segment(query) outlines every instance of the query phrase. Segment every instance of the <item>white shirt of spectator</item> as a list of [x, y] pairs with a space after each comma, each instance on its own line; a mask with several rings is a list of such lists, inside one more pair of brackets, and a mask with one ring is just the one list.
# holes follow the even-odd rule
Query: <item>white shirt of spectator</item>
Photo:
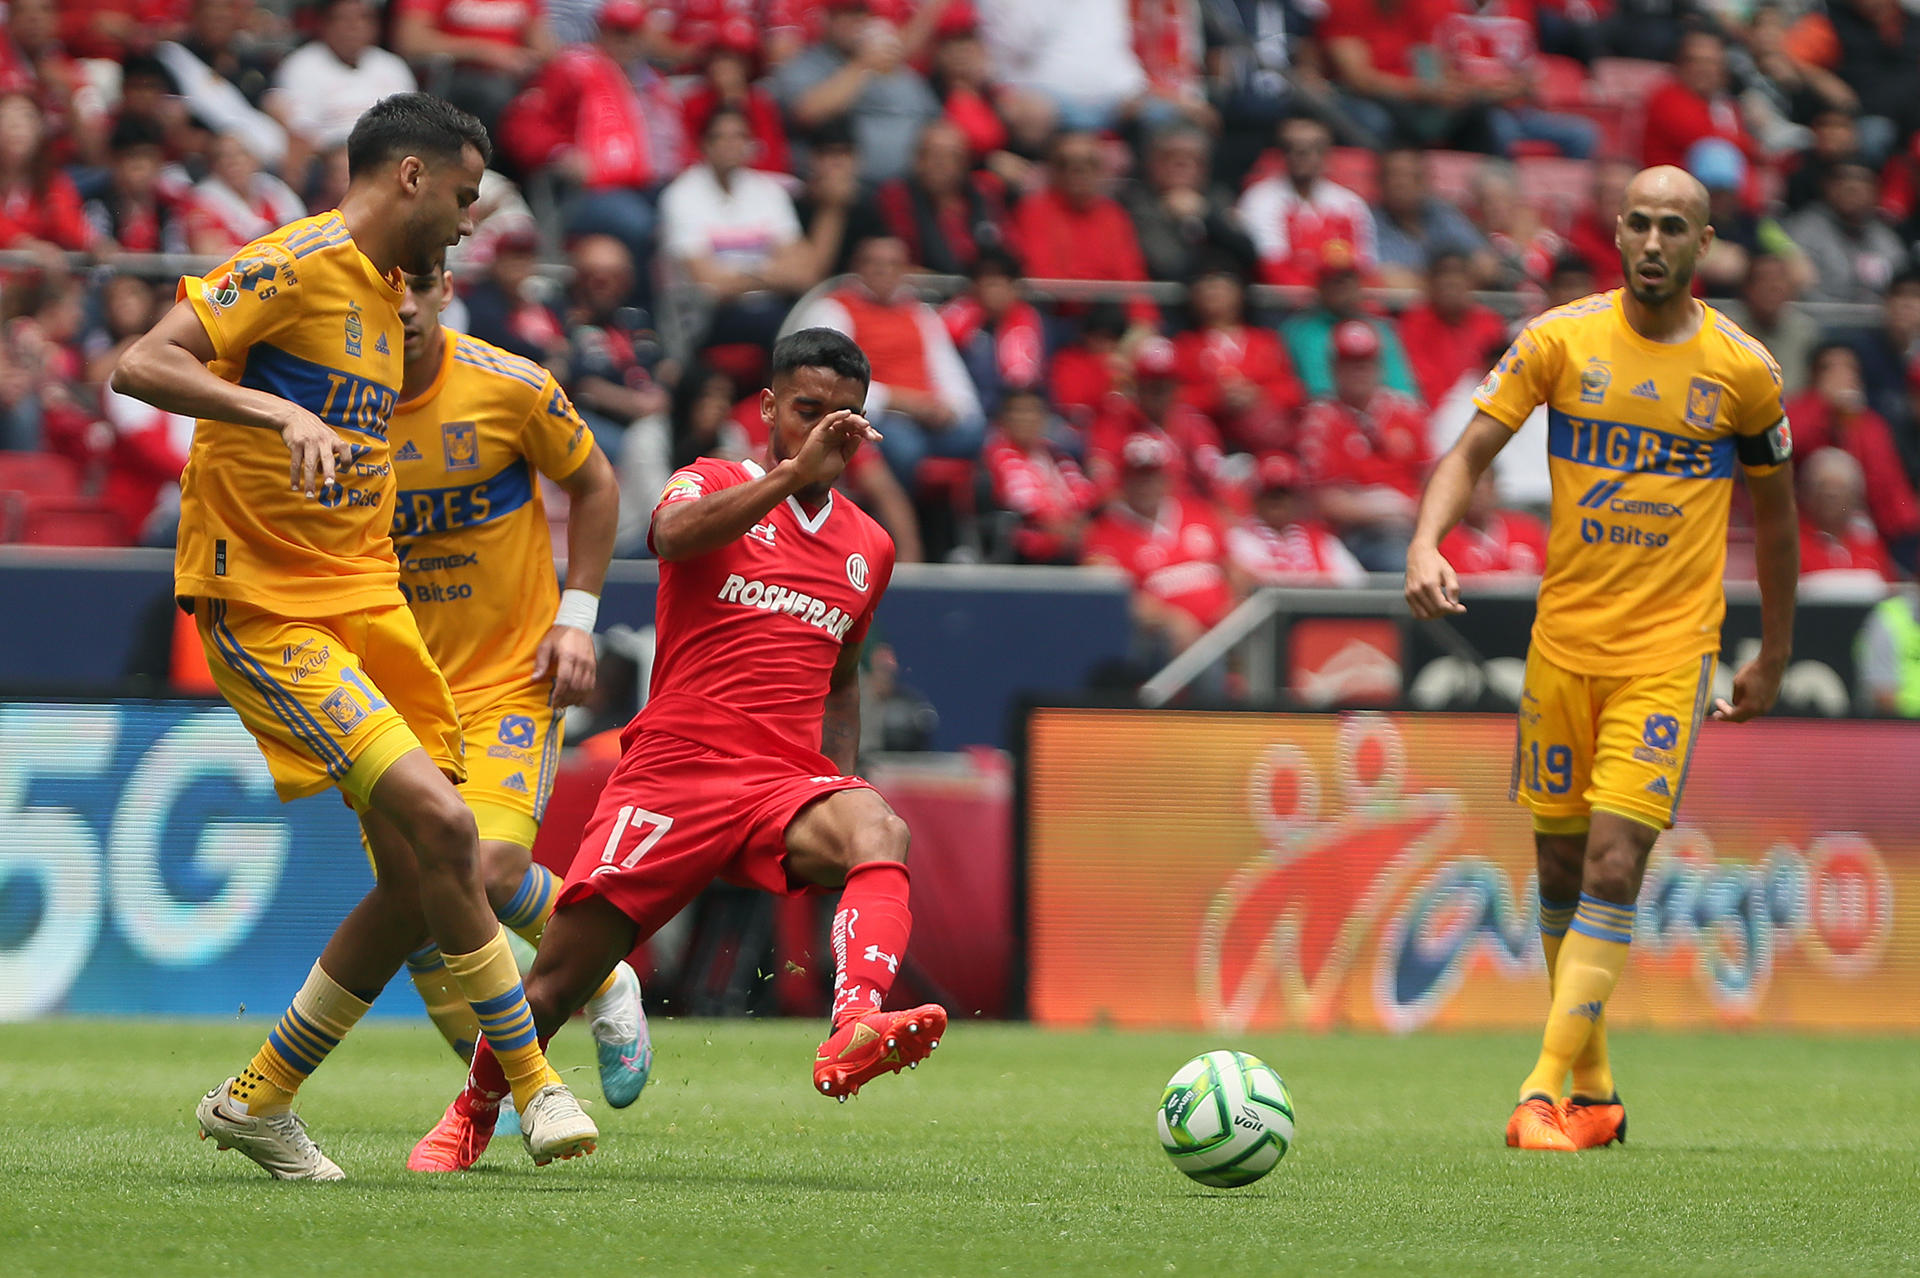
[[[982, 411], [974, 385], [944, 323], [930, 306], [917, 300], [912, 303], [915, 321], [920, 333], [929, 375], [941, 402], [964, 421], [980, 416]], [[853, 318], [840, 302], [829, 296], [813, 302], [795, 324], [794, 328], [825, 327], [855, 337]], [[892, 393], [887, 385], [876, 378], [869, 386], [865, 407], [868, 412], [876, 415], [886, 410]]]
[[195, 185], [190, 196], [189, 226], [195, 230], [214, 224], [224, 231], [236, 249], [283, 226], [307, 216], [304, 204], [290, 187], [273, 175], [262, 172], [254, 174], [246, 191], [238, 192], [219, 179], [210, 177]]
[[280, 65], [270, 102], [290, 131], [321, 151], [344, 144], [358, 116], [384, 97], [417, 89], [416, 79], [405, 61], [385, 48], [373, 47], [365, 50], [352, 67], [340, 60], [324, 41], [314, 40], [293, 51]]
[[982, 31], [995, 79], [1012, 86], [1037, 90], [1073, 102], [1096, 105], [1123, 102], [1145, 92], [1147, 80], [1132, 45], [1132, 26], [1126, 0], [978, 0]]
[[1283, 530], [1276, 530], [1260, 520], [1250, 520], [1229, 529], [1225, 539], [1230, 562], [1263, 585], [1356, 587], [1367, 585], [1367, 571], [1333, 534], [1297, 523], [1290, 524]]
[[1339, 223], [1351, 229], [1355, 264], [1363, 270], [1378, 260], [1377, 236], [1371, 209], [1357, 193], [1323, 178], [1314, 183], [1307, 197], [1303, 199], [1287, 176], [1275, 175], [1251, 184], [1241, 196], [1236, 211], [1262, 262], [1285, 261], [1293, 256], [1293, 241], [1328, 223]]
[[[1496, 488], [1500, 502], [1507, 506], [1541, 508], [1551, 506], [1552, 491], [1547, 446], [1547, 412], [1544, 405], [1537, 407], [1494, 460]], [[1468, 372], [1443, 397], [1430, 416], [1428, 430], [1431, 453], [1437, 457], [1453, 446], [1478, 411], [1471, 398], [1483, 374]]]
[[740, 169], [731, 176], [731, 189], [723, 189], [710, 165], [701, 163], [687, 170], [665, 188], [660, 205], [664, 240], [668, 255], [675, 263], [711, 257], [736, 270], [760, 269], [774, 252], [803, 235], [790, 195], [778, 179], [756, 170]]

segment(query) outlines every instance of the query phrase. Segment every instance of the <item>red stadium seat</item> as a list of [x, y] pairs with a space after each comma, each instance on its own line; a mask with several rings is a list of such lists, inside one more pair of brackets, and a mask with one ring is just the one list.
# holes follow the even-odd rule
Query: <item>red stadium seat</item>
[[128, 545], [130, 540], [121, 516], [114, 510], [94, 500], [75, 497], [43, 498], [36, 495], [28, 503], [21, 541], [27, 544], [54, 546], [84, 546], [99, 547]]
[[12, 490], [42, 496], [70, 496], [80, 491], [80, 469], [67, 457], [52, 453], [0, 452], [0, 490]]
[[1457, 204], [1464, 204], [1468, 199], [1471, 181], [1483, 165], [1488, 162], [1488, 157], [1477, 153], [1440, 150], [1427, 152], [1433, 194], [1444, 200]]
[[1543, 215], [1553, 229], [1564, 231], [1589, 199], [1593, 177], [1592, 165], [1589, 161], [1556, 157], [1522, 157], [1517, 162], [1518, 181], [1522, 198]]
[[1577, 107], [1587, 101], [1590, 88], [1585, 67], [1576, 60], [1555, 55], [1541, 55], [1538, 60], [1539, 75], [1536, 86], [1539, 104], [1544, 109], [1557, 111]]
[[1666, 63], [1632, 58], [1599, 58], [1594, 65], [1593, 97], [1599, 102], [1616, 105], [1644, 101], [1656, 87], [1669, 78], [1673, 69]]
[[1333, 147], [1329, 152], [1325, 173], [1327, 179], [1354, 192], [1371, 205], [1378, 200], [1378, 156], [1371, 149], [1355, 147]]

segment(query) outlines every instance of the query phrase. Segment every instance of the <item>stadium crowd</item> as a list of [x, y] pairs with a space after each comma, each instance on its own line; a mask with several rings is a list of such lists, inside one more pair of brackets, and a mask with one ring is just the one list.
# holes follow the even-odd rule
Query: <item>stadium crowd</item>
[[[1136, 581], [1139, 621], [1177, 651], [1259, 583], [1345, 584], [1400, 567], [1424, 470], [1472, 416], [1468, 395], [1519, 325], [1543, 308], [1621, 283], [1612, 219], [1626, 180], [1642, 164], [1682, 164], [1710, 189], [1717, 237], [1695, 285], [1769, 347], [1781, 364], [1803, 472], [1804, 572], [1891, 581], [1912, 575], [1920, 548], [1920, 94], [1920, 4], [1870, 0], [579, 0], [10, 0], [0, 61], [0, 541], [168, 545], [191, 425], [106, 390], [106, 370], [172, 299], [154, 253], [219, 258], [278, 224], [334, 204], [344, 186], [344, 139], [358, 113], [387, 93], [423, 86], [480, 115], [498, 142], [478, 234], [452, 256], [460, 299], [448, 322], [553, 367], [624, 478], [623, 554], [645, 554], [644, 515], [672, 468], [706, 452], [743, 457], [766, 443], [755, 393], [782, 325], [827, 324], [853, 334], [875, 364], [869, 408], [886, 440], [855, 460], [843, 482], [895, 535], [901, 557], [1116, 563]], [[1464, 573], [1536, 574], [1544, 556], [1545, 449], [1511, 448], [1444, 551]], [[1855, 303], [1841, 324], [1817, 320], [1808, 303]]]

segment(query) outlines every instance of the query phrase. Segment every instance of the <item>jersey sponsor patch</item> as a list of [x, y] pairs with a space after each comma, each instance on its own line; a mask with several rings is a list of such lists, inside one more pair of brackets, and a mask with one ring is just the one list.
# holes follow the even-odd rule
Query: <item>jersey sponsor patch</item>
[[719, 601], [791, 615], [806, 624], [824, 630], [836, 640], [843, 639], [855, 620], [854, 616], [822, 600], [779, 584], [750, 579], [736, 573], [730, 574], [718, 593]]
[[531, 746], [535, 736], [536, 726], [532, 718], [519, 715], [509, 715], [502, 718], [499, 728], [499, 739], [503, 744], [524, 749]]
[[700, 478], [697, 474], [683, 473], [672, 478], [664, 487], [657, 504], [666, 504], [670, 502], [696, 499], [704, 495], [703, 486]]

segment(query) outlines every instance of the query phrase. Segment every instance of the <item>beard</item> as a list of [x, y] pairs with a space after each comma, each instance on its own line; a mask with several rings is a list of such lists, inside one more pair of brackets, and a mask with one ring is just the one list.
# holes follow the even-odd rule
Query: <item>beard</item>
[[1621, 255], [1624, 283], [1634, 298], [1643, 304], [1651, 306], [1663, 304], [1678, 296], [1690, 294], [1694, 270], [1690, 263], [1684, 270], [1671, 263], [1665, 263], [1667, 274], [1660, 279], [1652, 282], [1642, 280], [1624, 254]]

